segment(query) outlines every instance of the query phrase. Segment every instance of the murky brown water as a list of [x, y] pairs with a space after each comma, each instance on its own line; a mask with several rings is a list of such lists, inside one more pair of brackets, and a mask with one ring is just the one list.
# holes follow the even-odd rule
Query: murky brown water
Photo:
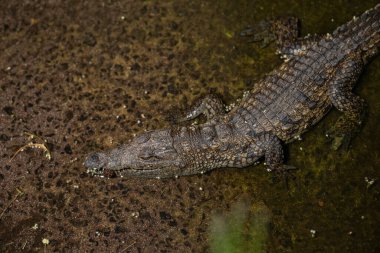
[[[207, 1], [102, 1], [8, 1], [0, 2], [0, 187], [0, 252], [204, 252], [209, 249], [212, 220], [220, 214], [229, 212], [243, 198], [254, 217], [256, 209], [250, 208], [258, 203], [268, 209], [271, 224], [265, 242], [267, 252], [379, 252], [380, 214], [379, 204], [380, 150], [378, 126], [380, 122], [380, 58], [375, 59], [364, 72], [358, 86], [358, 91], [368, 104], [368, 115], [363, 129], [348, 152], [333, 152], [324, 134], [339, 114], [334, 111], [320, 124], [303, 136], [304, 140], [288, 145], [288, 163], [298, 167], [297, 179], [289, 182], [288, 188], [281, 182], [274, 182], [262, 165], [245, 169], [218, 170], [205, 175], [163, 180], [94, 178], [86, 174], [82, 159], [90, 152], [114, 146], [147, 129], [169, 126], [173, 117], [188, 106], [198, 97], [209, 92], [218, 92], [228, 104], [241, 96], [243, 91], [251, 88], [255, 81], [280, 63], [272, 45], [263, 49], [258, 45], [248, 43], [237, 35], [244, 27], [269, 17], [293, 15], [302, 19], [302, 34], [331, 32], [337, 26], [375, 5], [376, 1]], [[240, 242], [249, 244], [256, 237], [252, 236]], [[41, 148], [47, 148], [51, 156], [50, 161]], [[25, 145], [30, 145], [24, 151], [16, 150]], [[44, 245], [42, 239], [48, 239], [50, 244]], [[31, 140], [29, 133], [39, 136]]]

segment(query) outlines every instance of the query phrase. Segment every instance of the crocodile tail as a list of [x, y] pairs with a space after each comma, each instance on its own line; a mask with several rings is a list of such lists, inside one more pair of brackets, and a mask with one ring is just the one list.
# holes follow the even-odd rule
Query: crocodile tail
[[371, 51], [372, 49], [376, 50], [380, 45], [380, 4], [378, 4], [373, 8], [368, 10], [358, 17], [353, 17], [353, 19], [347, 23], [337, 28], [333, 33], [333, 37], [338, 38], [344, 40], [348, 43], [351, 48], [355, 48], [359, 47], [365, 51]]

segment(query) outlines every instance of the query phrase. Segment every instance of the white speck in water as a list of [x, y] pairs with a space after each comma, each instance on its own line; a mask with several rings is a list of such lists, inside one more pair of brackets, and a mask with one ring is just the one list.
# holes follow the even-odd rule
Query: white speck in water
[[303, 148], [302, 147], [299, 148], [302, 152]]
[[200, 189], [198, 190], [203, 191], [203, 188], [201, 187], [198, 188]]
[[49, 239], [45, 238], [44, 239], [43, 237], [42, 242], [44, 245], [48, 245], [50, 243]]
[[311, 236], [313, 239], [316, 235], [316, 230], [312, 229], [310, 229]]
[[364, 179], [367, 184], [367, 188], [371, 187], [376, 181], [376, 179], [372, 179], [368, 177], [365, 177]]
[[135, 211], [137, 212], [132, 212], [131, 215], [132, 217], [137, 218], [139, 217], [139, 212]]
[[33, 230], [37, 230], [38, 228], [39, 227], [37, 223], [35, 223], [32, 227]]
[[121, 20], [125, 20], [125, 16], [121, 16], [120, 18]]

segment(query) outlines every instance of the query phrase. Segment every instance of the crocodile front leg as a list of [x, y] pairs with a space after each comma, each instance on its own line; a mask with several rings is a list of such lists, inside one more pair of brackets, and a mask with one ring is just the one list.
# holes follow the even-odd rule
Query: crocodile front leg
[[283, 150], [280, 139], [274, 135], [270, 133], [265, 133], [257, 138], [257, 144], [263, 151], [264, 149], [265, 163], [266, 167], [269, 172], [273, 171], [275, 173], [283, 174], [290, 170], [295, 169], [295, 167], [293, 166], [283, 164], [284, 157], [283, 152]]
[[220, 99], [220, 98], [215, 95], [210, 94], [205, 97], [197, 101], [192, 107], [186, 114], [183, 118], [178, 121], [181, 122], [194, 119], [202, 114], [206, 116], [207, 120], [208, 121], [209, 121], [225, 113], [224, 106], [224, 105]]
[[344, 114], [338, 119], [330, 134], [334, 137], [333, 149], [338, 149], [343, 144], [347, 144], [355, 130], [357, 130], [361, 123], [364, 105], [364, 100], [352, 92], [353, 85], [357, 80], [363, 68], [363, 63], [360, 57], [353, 56], [345, 60], [334, 74], [329, 86], [329, 90], [328, 90], [331, 101], [336, 108]]

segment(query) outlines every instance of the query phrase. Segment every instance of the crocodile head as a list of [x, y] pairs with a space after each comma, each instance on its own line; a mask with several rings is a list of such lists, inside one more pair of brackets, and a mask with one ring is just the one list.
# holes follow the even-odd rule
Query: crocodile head
[[150, 177], [154, 177], [159, 178], [175, 176], [184, 173], [180, 171], [186, 166], [183, 156], [178, 153], [173, 142], [173, 138], [169, 129], [163, 129], [146, 132], [136, 137], [127, 144], [108, 151], [94, 153], [88, 156], [83, 164], [87, 167], [90, 174], [101, 175], [109, 177], [116, 176], [127, 176]]

